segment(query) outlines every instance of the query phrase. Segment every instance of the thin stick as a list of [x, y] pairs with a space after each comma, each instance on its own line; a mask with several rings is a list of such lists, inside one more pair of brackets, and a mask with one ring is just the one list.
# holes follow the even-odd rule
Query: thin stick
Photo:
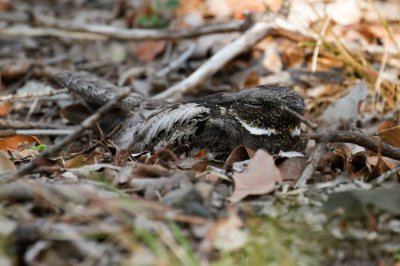
[[[314, 132], [308, 133], [307, 136], [308, 138], [313, 139], [319, 142], [344, 142], [356, 144], [377, 153], [380, 146], [380, 143], [358, 131], [337, 131], [326, 129], [319, 128], [318, 126], [303, 116], [295, 112], [289, 108], [282, 106], [281, 109], [288, 112], [297, 118], [310, 128], [314, 130]], [[400, 160], [400, 148], [394, 147], [385, 143], [381, 143], [381, 149], [382, 155], [393, 159]]]
[[71, 134], [75, 131], [71, 129], [18, 129], [16, 130], [11, 129], [7, 130], [0, 130], [0, 137], [5, 137], [19, 135], [46, 135], [50, 136], [53, 135], [53, 136], [58, 135], [67, 135]]
[[[209, 24], [190, 29], [170, 30], [140, 29], [129, 29], [107, 25], [83, 24], [78, 25], [70, 21], [61, 20], [41, 14], [39, 15], [32, 14], [33, 19], [27, 16], [23, 16], [16, 14], [13, 16], [0, 16], [3, 21], [17, 22], [29, 24], [34, 22], [36, 27], [28, 28], [14, 27], [0, 28], [0, 33], [7, 35], [49, 36], [64, 37], [81, 39], [98, 40], [118, 39], [121, 40], [149, 40], [172, 39], [191, 38], [210, 34], [242, 31], [249, 27], [249, 21], [245, 20], [220, 23]], [[14, 20], [17, 15], [19, 20]]]
[[307, 165], [304, 169], [301, 175], [297, 181], [295, 187], [296, 189], [299, 188], [305, 187], [307, 180], [311, 178], [317, 168], [322, 157], [324, 153], [326, 145], [326, 143], [317, 143], [313, 153], [309, 160], [309, 161]]
[[156, 73], [156, 77], [164, 77], [168, 75], [169, 73], [178, 68], [188, 60], [192, 55], [195, 51], [197, 46], [196, 44], [193, 44], [189, 46], [185, 52], [184, 52], [177, 58], [165, 67], [160, 70], [160, 71]]
[[66, 94], [68, 93], [68, 89], [62, 89], [60, 90], [51, 91], [45, 92], [35, 92], [16, 94], [12, 94], [1, 96], [0, 97], [0, 101], [7, 102], [19, 100], [29, 98], [38, 98], [48, 96], [52, 96], [62, 94]]
[[[340, 142], [351, 143], [356, 144], [377, 153], [380, 145], [380, 143], [358, 131], [336, 131], [325, 129], [318, 129], [316, 132], [308, 134], [308, 137], [317, 141], [322, 142]], [[382, 143], [381, 147], [382, 155], [396, 160], [400, 160], [400, 149], [392, 146], [385, 143]]]
[[329, 24], [329, 23], [331, 19], [329, 15], [325, 20], [321, 31], [317, 40], [316, 43], [315, 50], [314, 48], [313, 55], [311, 69], [312, 72], [315, 72], [317, 68], [317, 64], [318, 56], [323, 37], [324, 36]]
[[57, 143], [40, 153], [38, 157], [26, 165], [20, 168], [16, 171], [14, 173], [2, 175], [0, 177], [0, 183], [8, 183], [14, 181], [23, 176], [30, 173], [39, 166], [38, 162], [42, 159], [50, 157], [60, 152], [64, 148], [78, 137], [87, 129], [93, 126], [97, 121], [114, 107], [119, 101], [123, 99], [129, 94], [130, 90], [128, 89], [124, 89], [113, 99], [106, 104], [101, 107], [93, 114], [86, 119], [74, 130], [73, 134], [71, 134], [66, 137], [61, 141]]
[[400, 169], [400, 164], [397, 164], [396, 167], [382, 174], [371, 182], [373, 185], [377, 185], [381, 184], [392, 176], [399, 173]]
[[314, 130], [316, 130], [318, 129], [318, 125], [305, 118], [305, 117], [299, 114], [288, 107], [286, 106], [281, 106], [281, 109], [289, 113], [297, 118], [302, 122], [309, 127]]
[[61, 129], [65, 127], [64, 125], [58, 124], [52, 123], [54, 124], [48, 123], [39, 122], [27, 121], [12, 120], [4, 119], [0, 119], [0, 128], [9, 129], [17, 129], [15, 130], [22, 129], [30, 129], [34, 128], [39, 129], [49, 129], [56, 128]]
[[[62, 159], [67, 160], [69, 160], [82, 154], [85, 154], [92, 151], [102, 143], [102, 142], [99, 141], [89, 146], [78, 152], [67, 156]], [[123, 124], [122, 122], [118, 125], [105, 137], [103, 142], [107, 141], [110, 139], [122, 128]]]
[[234, 41], [216, 53], [199, 68], [188, 77], [172, 87], [155, 96], [154, 99], [167, 99], [173, 101], [177, 101], [181, 99], [184, 93], [198, 86], [221, 69], [230, 61], [238, 55], [251, 48], [256, 43], [268, 35], [275, 25], [273, 22], [257, 22], [255, 25]]

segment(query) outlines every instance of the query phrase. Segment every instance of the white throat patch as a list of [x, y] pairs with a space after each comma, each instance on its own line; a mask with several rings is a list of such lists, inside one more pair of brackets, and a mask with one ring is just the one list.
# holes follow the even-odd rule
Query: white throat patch
[[254, 127], [245, 123], [245, 122], [239, 119], [238, 120], [242, 125], [250, 134], [255, 135], [265, 135], [270, 136], [273, 134], [277, 134], [277, 133], [276, 129], [272, 128], [266, 128], [268, 129], [262, 128]]

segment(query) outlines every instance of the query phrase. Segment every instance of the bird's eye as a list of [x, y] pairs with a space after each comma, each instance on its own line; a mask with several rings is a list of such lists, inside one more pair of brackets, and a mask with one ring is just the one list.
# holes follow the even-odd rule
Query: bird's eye
[[263, 106], [261, 103], [247, 102], [243, 104], [245, 104], [245, 106], [246, 106], [254, 108], [262, 108]]

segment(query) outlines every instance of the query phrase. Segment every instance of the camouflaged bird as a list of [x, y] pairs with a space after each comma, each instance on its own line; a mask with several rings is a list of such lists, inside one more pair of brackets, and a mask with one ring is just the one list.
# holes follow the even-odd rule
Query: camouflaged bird
[[[220, 93], [182, 103], [175, 103], [147, 100], [137, 94], [132, 94], [122, 102], [120, 107], [130, 113], [123, 126], [113, 140], [119, 147], [124, 149], [129, 148], [131, 152], [155, 151], [170, 146], [178, 155], [189, 151], [193, 154], [205, 149], [207, 158], [216, 159], [225, 159], [233, 149], [240, 145], [253, 149], [264, 149], [273, 154], [281, 151], [303, 151], [304, 143], [301, 139], [300, 120], [280, 109], [285, 105], [300, 114], [304, 113], [304, 102], [301, 96], [293, 90], [284, 86], [261, 85], [254, 88], [247, 89], [234, 93]], [[57, 80], [61, 85], [69, 88], [93, 103], [103, 104], [116, 95], [118, 88], [107, 82], [88, 74], [79, 72], [58, 74]]]

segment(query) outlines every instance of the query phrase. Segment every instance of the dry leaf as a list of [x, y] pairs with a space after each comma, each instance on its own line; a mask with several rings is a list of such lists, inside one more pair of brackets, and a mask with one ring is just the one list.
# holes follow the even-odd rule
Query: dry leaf
[[307, 158], [305, 157], [294, 157], [286, 160], [282, 163], [278, 167], [280, 171], [282, 178], [283, 181], [296, 181], [301, 175], [307, 163]]
[[0, 140], [0, 149], [5, 150], [11, 149], [12, 150], [16, 150], [23, 149], [25, 145], [30, 145], [38, 143], [40, 144], [40, 142], [36, 137], [32, 136], [14, 136], [10, 137], [2, 138]]
[[237, 0], [227, 0], [228, 5], [230, 6], [233, 12], [233, 15], [235, 19], [243, 19], [244, 17], [243, 13], [244, 11], [257, 12], [264, 12], [266, 11], [266, 7], [264, 3], [264, 0], [249, 0], [245, 1]]
[[186, 16], [186, 15], [199, 12], [203, 6], [204, 5], [202, 0], [187, 0], [183, 1], [180, 1], [179, 7], [176, 10], [177, 15], [180, 16]]
[[162, 40], [161, 41], [153, 40], [147, 40], [149, 41], [144, 41], [140, 43], [135, 47], [134, 52], [137, 58], [142, 61], [147, 62], [149, 62], [153, 60], [163, 51], [164, 51], [166, 45], [166, 41]]
[[87, 109], [86, 107], [81, 104], [74, 104], [63, 107], [60, 111], [60, 113], [61, 117], [65, 119], [74, 124], [79, 124], [90, 115], [90, 113]]
[[225, 168], [232, 168], [232, 167], [234, 163], [242, 161], [247, 160], [254, 157], [255, 153], [255, 151], [242, 145], [241, 145], [237, 147], [230, 153], [230, 154], [226, 160], [225, 164]]
[[353, 178], [357, 178], [365, 175], [366, 171], [368, 174], [369, 169], [367, 163], [367, 159], [368, 159], [366, 151], [362, 151], [352, 154], [348, 160], [347, 165], [346, 167], [350, 174]]
[[278, 73], [282, 72], [283, 66], [282, 58], [281, 58], [280, 54], [280, 50], [277, 43], [275, 42], [269, 42], [264, 48], [264, 54], [262, 62], [262, 64], [265, 68], [273, 73]]
[[278, 12], [281, 8], [283, 4], [283, 0], [264, 0], [264, 4], [267, 6], [270, 11], [274, 12]]
[[11, 161], [7, 155], [4, 151], [0, 151], [0, 174], [5, 174], [11, 172], [16, 171], [16, 167], [15, 166]]
[[384, 157], [377, 155], [379, 156], [372, 156], [367, 158], [367, 162], [372, 166], [373, 166], [372, 171], [366, 178], [365, 181], [369, 182], [391, 169], [392, 169], [397, 165], [390, 158]]
[[201, 244], [200, 250], [204, 255], [209, 254], [213, 251], [213, 247], [219, 250], [228, 251], [233, 251], [238, 249], [244, 245], [247, 240], [247, 233], [242, 229], [243, 225], [243, 222], [240, 217], [237, 213], [235, 206], [231, 205], [228, 210], [228, 216], [223, 218], [219, 220], [210, 227], [205, 238], [203, 240]]
[[332, 105], [328, 107], [325, 111], [322, 116], [322, 125], [330, 129], [337, 129], [341, 127], [343, 123], [347, 123], [355, 120], [358, 116], [358, 111], [359, 103], [365, 99], [368, 94], [368, 90], [367, 86], [365, 82], [360, 82], [352, 87], [349, 93], [342, 98], [338, 100]]
[[82, 155], [80, 155], [66, 162], [65, 165], [66, 168], [78, 168], [84, 166], [86, 162], [86, 156]]
[[335, 2], [327, 5], [327, 12], [328, 14], [337, 24], [346, 26], [347, 25], [354, 24], [360, 21], [362, 16], [360, 8], [356, 0], [338, 0]]
[[380, 159], [379, 156], [371, 156], [367, 158], [367, 163], [370, 165], [375, 167], [378, 163], [379, 165], [379, 160], [382, 160], [387, 167], [391, 169], [394, 169], [399, 163], [399, 161], [391, 159], [391, 158], [386, 157], [382, 156]]
[[13, 11], [15, 7], [14, 6], [11, 2], [10, 0], [0, 0], [0, 11], [2, 12]]
[[275, 190], [276, 183], [282, 183], [282, 178], [279, 170], [276, 166], [272, 156], [266, 152], [262, 150], [258, 150], [255, 155], [250, 161], [248, 167], [241, 173], [234, 173], [233, 178], [235, 183], [235, 187], [234, 191], [229, 200], [233, 202], [237, 202], [249, 195], [261, 195], [269, 193]]
[[221, 20], [227, 19], [231, 16], [233, 11], [232, 10], [231, 6], [229, 4], [228, 0], [218, 0], [220, 1], [207, 0], [206, 2], [210, 13], [216, 17], [216, 19]]
[[400, 147], [400, 126], [396, 126], [396, 127], [391, 128], [381, 131], [376, 134], [382, 137], [382, 141], [386, 143], [395, 147]]
[[7, 116], [10, 112], [12, 110], [12, 106], [11, 103], [5, 102], [4, 103], [0, 103], [0, 116]]

